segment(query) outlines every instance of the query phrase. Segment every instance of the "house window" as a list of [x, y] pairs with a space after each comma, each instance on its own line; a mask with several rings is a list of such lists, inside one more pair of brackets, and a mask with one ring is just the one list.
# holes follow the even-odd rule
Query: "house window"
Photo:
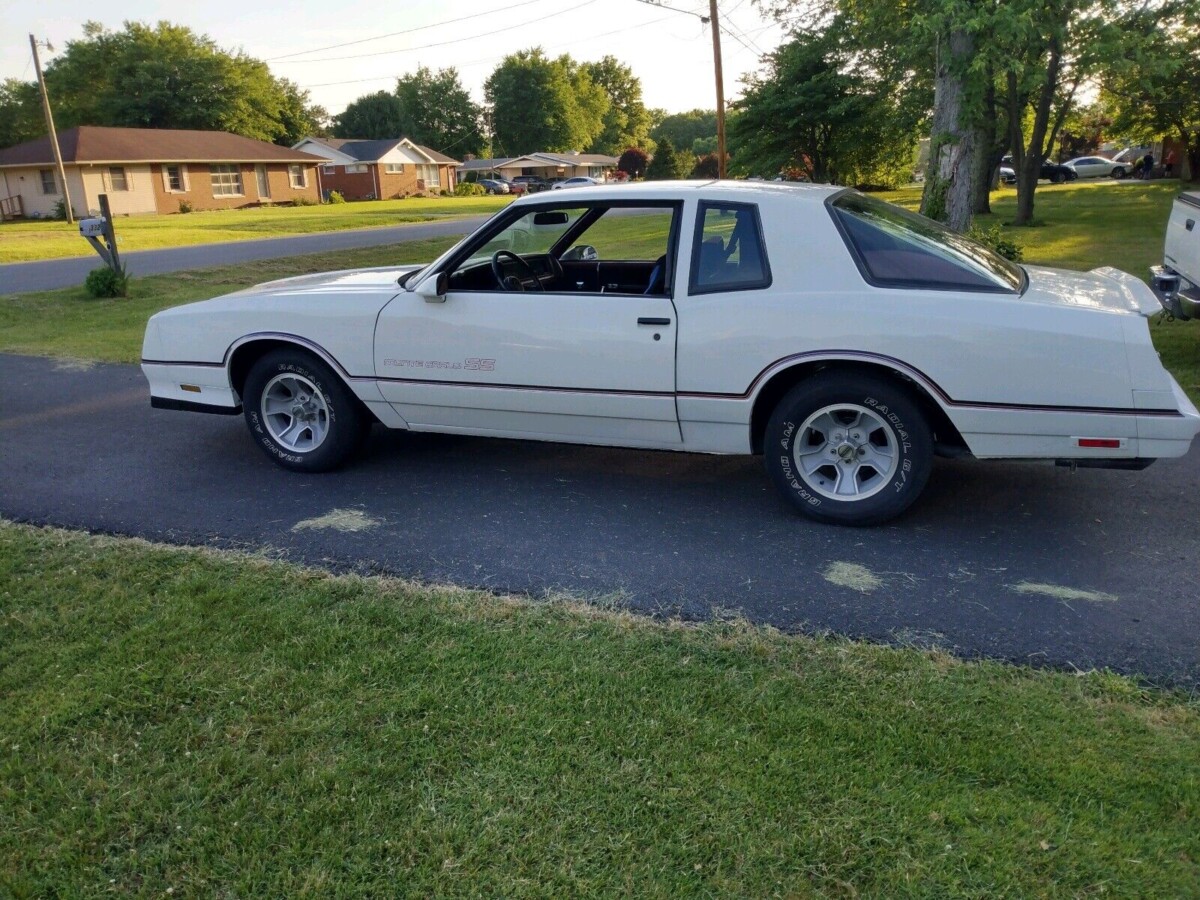
[[368, 169], [367, 165], [363, 164], [354, 164], [345, 166], [345, 172], [348, 174], [359, 174], [366, 173]]
[[183, 192], [185, 190], [182, 166], [178, 165], [169, 165], [165, 167], [168, 187], [168, 190], [172, 192]]
[[56, 180], [52, 169], [43, 169], [39, 171], [41, 182], [41, 190], [43, 195], [57, 195], [59, 192], [57, 188]]
[[210, 172], [213, 197], [228, 196], [239, 196], [243, 194], [243, 189], [240, 168], [234, 164], [216, 164], [210, 166]]
[[387, 163], [385, 166], [385, 173], [390, 174], [404, 174], [404, 164], [400, 163]]
[[436, 165], [418, 165], [418, 175], [425, 183], [426, 187], [435, 187], [440, 185], [439, 176], [439, 167]]
[[336, 170], [336, 166], [332, 164], [327, 164], [322, 166], [322, 172], [327, 175], [331, 175], [335, 174]]
[[124, 167], [113, 166], [109, 168], [110, 191], [129, 191], [128, 181]]
[[304, 167], [301, 165], [289, 165], [289, 174], [291, 187], [295, 189], [303, 189], [307, 187], [306, 174]]

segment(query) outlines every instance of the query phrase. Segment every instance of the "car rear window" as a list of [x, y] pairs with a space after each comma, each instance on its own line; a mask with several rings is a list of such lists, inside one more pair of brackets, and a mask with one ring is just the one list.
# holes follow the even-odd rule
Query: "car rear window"
[[722, 291], [738, 291], [765, 288], [771, 284], [771, 276], [763, 240], [757, 205], [734, 203], [702, 202], [698, 212], [692, 257], [689, 293], [698, 294]]
[[918, 287], [935, 289], [992, 292], [1017, 292], [1024, 283], [1023, 271], [1005, 258], [932, 220], [856, 192], [848, 191], [836, 196], [830, 204], [833, 215], [864, 277], [872, 284], [889, 287]]

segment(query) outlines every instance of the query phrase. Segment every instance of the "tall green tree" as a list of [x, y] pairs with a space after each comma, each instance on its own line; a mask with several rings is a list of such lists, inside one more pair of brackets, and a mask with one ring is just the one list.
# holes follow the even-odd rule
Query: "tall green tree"
[[509, 55], [498, 65], [485, 84], [485, 95], [491, 123], [493, 152], [505, 156], [515, 156], [531, 152], [579, 150], [590, 146], [603, 131], [603, 118], [611, 103], [604, 89], [593, 81], [589, 72], [566, 55], [550, 60], [539, 47]]
[[844, 44], [839, 28], [830, 28], [821, 32], [797, 35], [766, 57], [765, 71], [748, 78], [743, 96], [736, 104], [738, 114], [730, 123], [731, 144], [741, 167], [768, 174], [787, 169], [800, 169], [814, 182], [841, 183], [896, 181], [898, 171], [910, 167], [916, 144], [916, 123], [908, 116], [891, 87], [867, 67], [855, 65], [856, 52]]
[[1131, 36], [1122, 57], [1108, 63], [1103, 79], [1105, 97], [1114, 110], [1113, 130], [1148, 143], [1163, 136], [1173, 136], [1184, 143], [1186, 157], [1181, 174], [1191, 181], [1200, 180], [1200, 10], [1188, 5], [1178, 5], [1159, 11], [1146, 10], [1131, 17], [1126, 34]]
[[584, 63], [582, 67], [594, 83], [603, 89], [608, 98], [608, 108], [602, 117], [603, 129], [588, 148], [589, 152], [618, 155], [629, 147], [646, 148], [649, 144], [650, 116], [642, 100], [642, 84], [630, 68], [611, 56], [605, 56], [600, 61]]
[[45, 133], [45, 126], [37, 88], [34, 83], [23, 82], [18, 79], [9, 78], [0, 83], [0, 148], [10, 146], [37, 138]]
[[334, 117], [333, 130], [336, 137], [379, 140], [404, 136], [406, 121], [402, 102], [395, 94], [385, 91], [378, 91], [358, 98], [350, 103], [343, 112]]
[[677, 151], [669, 137], [664, 137], [658, 143], [654, 155], [646, 169], [644, 177], [648, 180], [676, 180], [687, 178], [695, 164], [695, 157], [687, 150]]
[[[650, 130], [650, 137], [656, 142], [665, 137], [669, 138], [675, 147], [688, 148], [697, 153], [709, 152], [714, 149], [717, 135], [716, 114], [715, 110], [694, 109], [686, 112], [666, 115]], [[711, 141], [711, 147], [706, 143]]]
[[416, 72], [399, 78], [395, 90], [395, 95], [400, 104], [402, 129], [400, 133], [418, 143], [452, 155], [479, 154], [487, 143], [482, 128], [482, 111], [472, 100], [460, 80], [457, 70], [453, 68], [442, 69], [435, 72], [426, 67], [419, 67]]
[[275, 78], [264, 63], [241, 53], [222, 50], [210, 38], [165, 21], [153, 25], [126, 21], [120, 31], [112, 31], [95, 22], [87, 22], [82, 39], [68, 41], [64, 52], [48, 64], [44, 75], [55, 106], [56, 123], [60, 129], [80, 125], [221, 130], [286, 145], [319, 128], [325, 111], [311, 105], [307, 93], [285, 80]]

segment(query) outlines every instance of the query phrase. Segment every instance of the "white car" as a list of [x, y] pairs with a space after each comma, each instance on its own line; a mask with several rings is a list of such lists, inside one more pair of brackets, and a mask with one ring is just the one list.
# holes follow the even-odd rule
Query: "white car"
[[303, 472], [330, 470], [352, 457], [372, 422], [399, 429], [725, 454], [762, 454], [775, 485], [798, 510], [819, 521], [876, 524], [900, 513], [921, 494], [936, 455], [1049, 460], [1086, 467], [1143, 468], [1156, 458], [1183, 456], [1200, 428], [1200, 414], [1158, 360], [1146, 322], [1161, 306], [1144, 282], [1112, 268], [1080, 272], [1016, 265], [928, 220], [854, 191], [827, 186], [736, 182], [655, 182], [539, 194], [517, 200], [431, 264], [345, 271], [286, 279], [158, 313], [149, 320], [142, 355], [154, 407], [244, 415], [254, 440], [277, 464]]
[[1103, 177], [1124, 178], [1127, 173], [1128, 168], [1126, 164], [1097, 156], [1088, 156], [1070, 160], [1062, 164], [1075, 171], [1079, 178]]
[[560, 181], [556, 181], [551, 184], [551, 190], [582, 187], [595, 186], [603, 184], [600, 180], [594, 178], [583, 176], [577, 176]]

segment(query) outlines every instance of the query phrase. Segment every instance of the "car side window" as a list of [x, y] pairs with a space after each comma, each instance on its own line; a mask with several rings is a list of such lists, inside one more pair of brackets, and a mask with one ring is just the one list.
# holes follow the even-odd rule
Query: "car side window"
[[698, 213], [692, 255], [689, 294], [760, 289], [772, 284], [757, 205], [737, 203], [701, 202]]

